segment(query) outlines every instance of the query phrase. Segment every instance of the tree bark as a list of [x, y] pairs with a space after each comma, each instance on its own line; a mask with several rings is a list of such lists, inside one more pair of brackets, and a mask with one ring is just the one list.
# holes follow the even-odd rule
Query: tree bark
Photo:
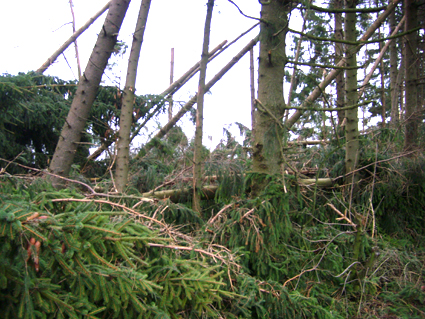
[[[281, 123], [285, 110], [285, 103], [283, 95], [283, 81], [287, 59], [285, 51], [285, 41], [288, 25], [288, 13], [290, 9], [291, 1], [271, 0], [266, 3], [262, 4], [261, 13], [262, 22], [260, 28], [260, 45], [258, 79], [258, 99], [262, 106], [257, 102], [257, 109], [255, 113], [255, 136], [253, 148], [253, 161], [252, 172], [259, 174], [275, 175], [280, 173], [282, 159], [282, 149], [283, 127]], [[253, 197], [263, 189], [263, 185], [255, 180], [252, 189]]]
[[[417, 44], [417, 32], [412, 32], [405, 36], [405, 114], [405, 130], [404, 151], [408, 152], [417, 148], [418, 131], [419, 115], [417, 93]], [[417, 15], [417, 6], [414, 0], [404, 0], [404, 7], [406, 19], [405, 26], [405, 31], [408, 31], [417, 27], [418, 23]]]
[[[346, 174], [353, 172], [356, 168], [358, 160], [359, 142], [358, 119], [358, 108], [354, 108], [345, 111], [346, 124], [345, 126], [346, 148], [345, 164]], [[345, 85], [346, 95], [346, 105], [354, 105], [358, 104], [357, 79], [357, 59], [356, 54], [351, 54], [352, 50], [348, 44], [346, 55], [347, 66], [352, 68], [346, 70], [346, 81]], [[345, 40], [350, 41], [356, 41], [356, 21], [357, 23], [356, 13], [347, 12], [345, 16]], [[356, 8], [356, 0], [347, 0], [347, 8], [352, 9]], [[350, 175], [347, 178], [349, 183], [357, 178]]]
[[[370, 70], [368, 74], [363, 81], [363, 83], [359, 92], [358, 96], [359, 100], [362, 96], [365, 90], [366, 86], [369, 82], [372, 77], [374, 72], [379, 64], [382, 63], [383, 58], [385, 53], [388, 48], [395, 40], [396, 39], [389, 39], [386, 43], [381, 49], [379, 54], [375, 60], [374, 64]], [[399, 24], [396, 27], [393, 31], [392, 30], [391, 36], [395, 36], [401, 27], [405, 20], [405, 17], [403, 17]]]
[[[171, 48], [171, 52], [170, 71], [170, 86], [174, 81], [174, 48]], [[173, 95], [169, 95], [168, 100], [169, 105], [168, 108], [168, 121], [170, 121], [172, 119], [173, 115]]]
[[[339, 108], [343, 107], [345, 103], [345, 91], [344, 72], [340, 72], [336, 77], [336, 107]], [[335, 13], [334, 20], [335, 32], [335, 38], [338, 40], [343, 40], [344, 36], [343, 31], [342, 13], [338, 12], [339, 13]], [[343, 57], [343, 43], [335, 43], [335, 58], [334, 60], [336, 65], [340, 62]], [[345, 117], [345, 111], [338, 111], [338, 135], [342, 136], [342, 132], [341, 125]], [[333, 4], [335, 9], [343, 9], [343, 0], [334, 0]]]
[[88, 29], [93, 22], [98, 18], [110, 7], [111, 1], [110, 1], [98, 12], [91, 18], [79, 29], [56, 51], [53, 53], [51, 57], [47, 59], [47, 61], [35, 72], [39, 73], [43, 73], [51, 65], [52, 65], [59, 55], [63, 53], [68, 47], [68, 46], [76, 40], [84, 31]]
[[[87, 66], [80, 81], [63, 128], [54, 154], [49, 169], [51, 173], [61, 176], [66, 176], [69, 174], [79, 142], [88, 118], [90, 110], [95, 98], [103, 73], [117, 40], [117, 36], [130, 2], [129, 0], [113, 0], [110, 5], [110, 9], [91, 55]], [[63, 186], [62, 180], [57, 177], [51, 177], [52, 184], [58, 188]]]
[[133, 40], [128, 63], [126, 82], [124, 89], [123, 101], [120, 116], [120, 125], [119, 136], [117, 146], [115, 185], [119, 193], [123, 192], [128, 180], [130, 144], [130, 132], [132, 124], [133, 108], [135, 96], [135, 89], [138, 63], [148, 16], [151, 0], [142, 0], [138, 18], [133, 36]]
[[[391, 109], [391, 116], [390, 125], [394, 128], [398, 125], [399, 119], [399, 98], [397, 86], [397, 75], [398, 55], [396, 43], [395, 39], [390, 42], [389, 50], [390, 56], [390, 75]], [[396, 27], [395, 11], [393, 11], [389, 17], [390, 31], [392, 35]]]
[[208, 59], [209, 57], [208, 52], [210, 37], [210, 29], [212, 16], [214, 5], [214, 0], [208, 0], [207, 7], [207, 13], [205, 21], [203, 44], [200, 67], [200, 74], [198, 87], [197, 100], [196, 126], [194, 139], [193, 180], [193, 196], [192, 207], [194, 211], [201, 212], [201, 199], [200, 190], [202, 175], [202, 155], [203, 117], [203, 111], [205, 87], [205, 82]]
[[[290, 104], [291, 106], [292, 96], [293, 93], [296, 89], [296, 84], [297, 73], [296, 75], [297, 68], [297, 64], [294, 64], [291, 78], [289, 91], [287, 101], [287, 106], [288, 108], [285, 113], [285, 122], [288, 118], [290, 109], [289, 108]], [[295, 56], [293, 61], [298, 62], [301, 51], [302, 42], [303, 38], [303, 35], [300, 35], [300, 37], [298, 41]], [[303, 24], [301, 32], [304, 33], [306, 25], [308, 13], [311, 11], [307, 9], [303, 17]]]

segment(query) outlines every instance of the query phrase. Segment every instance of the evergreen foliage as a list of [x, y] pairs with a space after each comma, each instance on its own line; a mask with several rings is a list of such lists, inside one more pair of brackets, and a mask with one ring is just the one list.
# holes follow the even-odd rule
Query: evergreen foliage
[[[75, 81], [65, 81], [55, 77], [50, 77], [30, 72], [14, 76], [7, 74], [0, 76], [0, 110], [3, 115], [0, 119], [0, 157], [7, 160], [17, 159], [19, 163], [25, 164], [32, 167], [45, 168], [54, 151], [67, 114], [69, 110], [76, 87]], [[114, 87], [100, 87], [94, 104], [91, 110], [86, 133], [82, 138], [82, 143], [77, 151], [76, 164], [80, 165], [84, 163], [89, 153], [88, 148], [95, 142], [100, 141], [105, 142], [116, 139], [116, 126], [119, 121], [119, 117], [121, 105], [121, 91]], [[133, 131], [137, 129], [137, 121], [143, 118], [154, 105], [163, 103], [161, 96], [153, 95], [145, 95], [135, 97], [134, 120]], [[0, 167], [6, 166], [2, 161]]]

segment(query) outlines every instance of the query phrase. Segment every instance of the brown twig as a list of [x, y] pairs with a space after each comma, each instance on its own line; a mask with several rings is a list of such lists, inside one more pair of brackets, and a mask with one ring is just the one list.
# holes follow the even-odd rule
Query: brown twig
[[213, 217], [208, 221], [208, 224], [213, 224], [214, 221], [226, 210], [234, 205], [234, 203], [230, 203], [232, 204], [229, 204], [225, 206]]
[[341, 216], [342, 217], [335, 219], [338, 220], [344, 220], [348, 222], [351, 226], [356, 227], [358, 226], [355, 224], [348, 218], [336, 208], [333, 204], [329, 203], [326, 204], [326, 205], [331, 207], [337, 214]]
[[164, 227], [168, 227], [165, 224], [155, 219], [140, 213], [124, 205], [112, 202], [106, 200], [86, 199], [67, 198], [64, 198], [60, 199], [53, 199], [50, 201], [55, 202], [93, 202], [107, 204], [113, 206], [118, 207], [130, 213], [135, 215], [135, 216], [150, 220]]

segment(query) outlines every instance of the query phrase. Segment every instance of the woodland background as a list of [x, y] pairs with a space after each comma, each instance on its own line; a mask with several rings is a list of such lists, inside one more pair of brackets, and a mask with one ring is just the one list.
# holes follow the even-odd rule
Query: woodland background
[[[126, 15], [129, 0], [111, 0], [98, 14], [108, 11], [86, 68], [80, 67], [78, 81], [70, 81], [42, 74], [65, 49], [61, 48], [34, 72], [1, 75], [0, 83], [0, 318], [421, 318], [425, 317], [425, 254], [424, 250], [425, 190], [424, 129], [425, 59], [425, 2], [412, 0], [386, 2], [338, 1], [317, 3], [278, 0], [260, 1], [262, 11], [255, 17], [247, 16], [235, 1], [230, 1], [246, 19], [252, 19], [259, 34], [247, 40], [245, 35], [212, 49], [209, 44], [215, 0], [207, 0], [201, 58], [185, 75], [173, 78], [161, 94], [139, 95], [135, 89], [138, 65], [144, 34], [149, 31], [150, 0], [142, 0], [131, 44], [118, 41], [120, 27]], [[236, 122], [241, 138], [224, 129], [227, 138], [212, 150], [202, 145], [204, 96], [245, 54], [251, 56], [251, 128]], [[120, 55], [127, 47], [130, 51], [124, 88], [100, 84], [106, 68], [114, 69], [110, 55]], [[240, 45], [240, 50], [217, 74], [209, 75], [208, 62], [230, 45]], [[162, 112], [169, 120], [139, 148], [132, 147], [132, 140]], [[173, 96], [191, 76], [199, 79], [198, 92], [179, 106], [173, 102]], [[185, 113], [192, 115], [194, 138], [190, 139], [177, 124]], [[304, 17], [302, 33], [289, 28], [293, 11]], [[77, 31], [65, 44], [74, 45], [78, 57]]]

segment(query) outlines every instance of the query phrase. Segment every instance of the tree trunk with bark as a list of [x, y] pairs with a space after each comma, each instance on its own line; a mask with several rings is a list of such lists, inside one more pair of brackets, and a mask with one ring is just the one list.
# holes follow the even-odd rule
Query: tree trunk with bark
[[[258, 86], [258, 94], [257, 109], [255, 113], [255, 133], [253, 149], [253, 172], [259, 174], [274, 175], [280, 173], [282, 161], [282, 148], [283, 130], [282, 121], [285, 111], [285, 102], [283, 96], [283, 81], [287, 59], [285, 51], [285, 41], [288, 25], [288, 13], [290, 9], [291, 2], [279, 0], [271, 0], [262, 4], [261, 12], [260, 43]], [[264, 185], [257, 181], [253, 181], [252, 190], [254, 196], [262, 190]]]
[[[155, 146], [155, 140], [163, 138], [174, 125], [197, 103], [197, 93], [182, 107], [166, 125], [162, 127], [159, 131], [138, 153], [135, 158], [139, 158], [143, 156], [151, 149]], [[205, 88], [205, 92], [211, 89], [236, 63], [251, 49], [255, 46], [259, 39], [258, 35], [257, 37], [250, 41], [237, 55], [233, 57], [229, 63], [225, 66], [206, 84]]]
[[[404, 49], [405, 55], [405, 130], [404, 151], [410, 151], [415, 149], [417, 145], [418, 133], [419, 115], [417, 93], [417, 32], [411, 32], [405, 36], [405, 45]], [[417, 27], [418, 23], [417, 5], [415, 0], [404, 0], [404, 7], [406, 19], [405, 26], [405, 31], [411, 30]]]
[[[345, 57], [335, 66], [339, 68], [334, 69], [327, 74], [325, 78], [313, 91], [304, 101], [301, 106], [301, 109], [297, 109], [288, 120], [285, 121], [285, 129], [289, 130], [300, 118], [304, 111], [302, 108], [307, 107], [311, 105], [322, 93], [325, 88], [332, 82], [343, 69], [341, 67], [346, 66], [346, 59]], [[401, 0], [392, 0], [388, 5], [385, 11], [372, 24], [363, 35], [358, 42], [364, 42], [368, 40], [379, 27], [388, 16], [395, 8], [400, 1]], [[351, 54], [354, 54], [359, 51], [365, 44], [359, 44], [350, 51]]]
[[132, 124], [133, 110], [135, 95], [135, 89], [138, 63], [148, 16], [151, 0], [142, 0], [138, 18], [133, 36], [133, 40], [128, 65], [126, 81], [124, 90], [123, 101], [120, 116], [120, 125], [119, 136], [117, 146], [116, 172], [115, 177], [115, 185], [118, 192], [122, 193], [128, 180], [130, 148], [130, 132]]
[[[117, 36], [130, 2], [129, 0], [113, 0], [110, 5], [109, 11], [103, 26], [91, 55], [87, 66], [81, 78], [65, 123], [49, 168], [50, 172], [59, 176], [66, 176], [69, 174], [77, 148], [84, 130], [91, 107], [95, 99], [98, 88], [105, 68], [112, 53], [117, 40]], [[62, 180], [57, 177], [51, 177], [52, 184], [56, 187], [63, 186]]]
[[[390, 123], [393, 128], [397, 127], [399, 120], [399, 98], [397, 82], [398, 64], [398, 54], [397, 50], [396, 39], [391, 41], [389, 49], [390, 57], [390, 81], [391, 103], [391, 118]], [[393, 11], [389, 17], [389, 21], [391, 33], [395, 30], [396, 26], [396, 22], [395, 11]]]
[[[345, 125], [346, 147], [345, 166], [346, 174], [353, 172], [356, 168], [358, 160], [359, 146], [358, 115], [358, 108], [353, 108], [345, 111], [346, 124]], [[346, 56], [347, 66], [352, 68], [346, 70], [346, 81], [345, 85], [346, 95], [346, 105], [354, 105], [358, 104], [357, 79], [357, 61], [356, 54], [351, 54], [351, 52], [355, 50], [349, 48], [353, 45], [347, 45], [347, 49]], [[345, 40], [353, 42], [357, 41], [356, 34], [356, 12], [347, 12], [345, 18]], [[349, 0], [347, 3], [347, 9], [355, 9], [357, 0]], [[354, 176], [348, 175], [348, 183], [356, 179]]]
[[[336, 107], [339, 108], [343, 107], [345, 103], [345, 91], [344, 72], [340, 72], [336, 77]], [[334, 32], [336, 40], [343, 40], [344, 36], [343, 29], [343, 24], [342, 13], [338, 12], [339, 13], [335, 13], [334, 20], [335, 31]], [[335, 45], [335, 66], [339, 63], [343, 57], [343, 44], [337, 42], [333, 45]], [[343, 121], [345, 117], [345, 111], [338, 111], [338, 128], [340, 128]], [[335, 9], [343, 9], [343, 0], [334, 0], [333, 4]], [[343, 129], [338, 129], [338, 134], [342, 135]]]
[[201, 212], [201, 200], [200, 189], [202, 181], [202, 155], [203, 117], [203, 111], [205, 87], [205, 82], [207, 66], [209, 56], [208, 52], [210, 37], [210, 28], [214, 4], [214, 0], [208, 0], [207, 7], [207, 13], [205, 22], [203, 44], [200, 67], [200, 73], [197, 97], [196, 127], [194, 140], [193, 179], [193, 196], [192, 209], [198, 212]]
[[81, 28], [74, 32], [72, 36], [56, 51], [53, 53], [51, 57], [47, 59], [45, 63], [41, 66], [39, 68], [36, 72], [38, 73], [42, 73], [46, 71], [55, 61], [58, 57], [61, 54], [66, 50], [71, 43], [75, 42], [80, 35], [86, 30], [90, 27], [90, 25], [106, 11], [109, 7], [111, 3], [111, 1], [110, 1], [98, 12], [84, 24]]

